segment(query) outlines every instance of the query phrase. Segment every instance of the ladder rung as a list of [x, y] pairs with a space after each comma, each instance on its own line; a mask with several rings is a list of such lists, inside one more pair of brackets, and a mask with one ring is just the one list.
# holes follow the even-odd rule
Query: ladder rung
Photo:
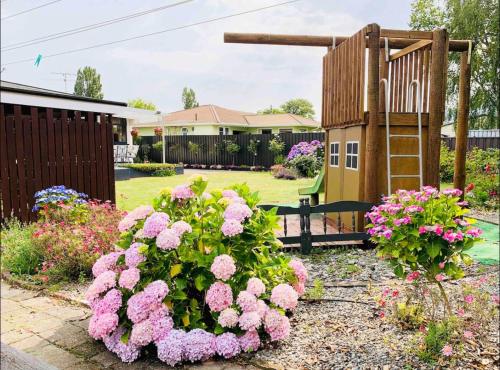
[[419, 135], [409, 134], [391, 134], [388, 136], [392, 137], [409, 138], [419, 138]]
[[420, 178], [420, 175], [391, 175], [391, 178]]
[[390, 155], [391, 158], [395, 158], [399, 157], [402, 158], [419, 158], [419, 155], [402, 154], [396, 154], [394, 155]]

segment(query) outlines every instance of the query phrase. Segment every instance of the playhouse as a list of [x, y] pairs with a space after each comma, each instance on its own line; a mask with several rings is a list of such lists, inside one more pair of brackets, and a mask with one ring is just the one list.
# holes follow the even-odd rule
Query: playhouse
[[448, 52], [461, 52], [460, 78], [457, 123], [457, 137], [454, 187], [463, 189], [465, 181], [465, 154], [470, 91], [470, 55], [473, 45], [468, 40], [449, 40], [447, 31], [443, 29], [431, 31], [413, 31], [382, 29], [376, 24], [371, 24], [349, 37], [225, 33], [224, 42], [239, 43], [289, 45], [327, 47], [327, 52], [323, 59], [322, 114], [322, 126], [326, 132], [325, 153], [325, 203], [343, 200], [366, 201], [378, 204], [382, 196], [400, 189], [418, 189], [425, 184], [439, 187], [440, 132], [444, 120], [448, 61]]

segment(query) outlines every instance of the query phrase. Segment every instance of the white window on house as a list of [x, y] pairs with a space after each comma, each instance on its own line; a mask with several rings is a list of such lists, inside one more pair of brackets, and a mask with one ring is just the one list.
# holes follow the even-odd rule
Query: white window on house
[[339, 167], [339, 161], [340, 155], [339, 151], [340, 147], [340, 143], [338, 142], [333, 142], [331, 143], [330, 144], [330, 166], [333, 167]]
[[279, 129], [279, 133], [282, 134], [291, 133], [293, 132], [292, 129]]
[[357, 170], [358, 168], [359, 141], [348, 141], [346, 144], [346, 161], [345, 168], [350, 169]]
[[188, 134], [188, 128], [186, 127], [182, 127], [181, 130], [182, 135], [185, 136]]
[[227, 127], [219, 127], [219, 135], [229, 135], [229, 128]]
[[262, 129], [261, 132], [263, 134], [272, 134], [272, 129]]

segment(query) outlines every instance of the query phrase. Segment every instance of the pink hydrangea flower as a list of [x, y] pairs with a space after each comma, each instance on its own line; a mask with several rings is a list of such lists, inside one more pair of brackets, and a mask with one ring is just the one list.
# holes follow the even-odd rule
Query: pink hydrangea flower
[[134, 219], [128, 216], [125, 216], [118, 224], [118, 229], [120, 232], [124, 232], [130, 229], [134, 226], [136, 225], [137, 221]]
[[223, 216], [226, 221], [229, 220], [234, 220], [239, 222], [240, 223], [244, 221], [247, 218], [251, 217], [252, 213], [253, 213], [251, 209], [245, 204], [236, 203], [232, 203], [227, 207], [223, 214]]
[[238, 323], [238, 314], [234, 309], [230, 308], [225, 308], [227, 309], [222, 310], [220, 314], [218, 319], [218, 323], [223, 327], [227, 328], [231, 328], [235, 327]]
[[111, 288], [115, 287], [116, 283], [116, 273], [112, 271], [106, 271], [98, 275], [88, 289], [86, 293], [86, 299], [90, 302], [97, 298], [100, 294], [105, 292]]
[[157, 343], [157, 350], [158, 358], [163, 362], [173, 367], [182, 362], [183, 356], [183, 350], [184, 346], [183, 343], [185, 339], [186, 333], [181, 330], [171, 330], [164, 339]]
[[459, 229], [456, 233], [454, 232], [450, 229], [451, 230], [446, 231], [442, 237], [444, 240], [448, 241], [449, 244], [453, 243], [457, 241], [462, 241], [463, 239], [463, 234]]
[[221, 282], [214, 282], [210, 287], [207, 292], [206, 297], [206, 302], [209, 306], [211, 311], [219, 312], [229, 307], [233, 302], [233, 296], [232, 291], [230, 286]]
[[466, 233], [467, 235], [475, 238], [479, 237], [482, 233], [482, 230], [478, 228], [470, 228], [470, 229], [466, 231]]
[[102, 299], [96, 299], [90, 302], [90, 306], [94, 314], [99, 315], [106, 313], [116, 313], [122, 305], [122, 294], [119, 290], [115, 289], [110, 289], [105, 295]]
[[106, 313], [99, 315], [93, 315], [89, 323], [88, 331], [91, 337], [95, 339], [102, 339], [111, 333], [117, 328], [119, 319], [118, 315], [115, 313]]
[[183, 342], [184, 346], [184, 353], [186, 360], [193, 362], [199, 361], [203, 361], [208, 359], [214, 355], [216, 351], [215, 342], [215, 335], [207, 332], [201, 329], [194, 329], [187, 333]]
[[150, 320], [145, 320], [140, 322], [133, 325], [129, 340], [130, 340], [132, 344], [139, 346], [145, 346], [153, 341], [153, 326]]
[[246, 290], [257, 297], [261, 295], [265, 292], [266, 288], [263, 282], [259, 278], [253, 277], [248, 280]]
[[218, 279], [225, 281], [231, 278], [231, 276], [236, 272], [236, 267], [233, 258], [226, 254], [216, 256], [211, 266], [210, 270], [214, 275]]
[[292, 285], [294, 289], [300, 297], [301, 296], [305, 293], [305, 284], [300, 282], [297, 282]]
[[289, 336], [290, 330], [290, 325], [289, 320], [286, 316], [282, 315], [276, 310], [272, 309], [273, 310], [269, 310], [265, 317], [264, 324], [265, 330], [270, 336], [272, 341], [275, 341], [284, 339]]
[[226, 332], [216, 337], [215, 342], [215, 346], [217, 354], [227, 359], [231, 358], [239, 354], [241, 350], [240, 344], [236, 335], [232, 333]]
[[125, 252], [125, 264], [129, 267], [137, 267], [140, 263], [145, 261], [146, 257], [139, 252], [139, 247], [143, 246], [145, 244], [141, 243], [133, 243]]
[[258, 307], [257, 304], [257, 298], [252, 293], [245, 291], [241, 291], [238, 296], [236, 302], [239, 305], [243, 312], [245, 312], [256, 311]]
[[412, 282], [416, 280], [420, 277], [420, 272], [418, 271], [414, 271], [409, 274], [408, 273], [407, 280], [408, 282]]
[[259, 315], [261, 319], [263, 319], [270, 308], [267, 305], [264, 300], [258, 300], [257, 303], [257, 311], [256, 311]]
[[308, 275], [307, 269], [305, 267], [301, 261], [297, 259], [293, 259], [289, 262], [289, 266], [294, 270], [295, 275], [300, 283], [304, 283], [307, 281]]
[[178, 237], [180, 237], [185, 233], [190, 233], [192, 232], [192, 228], [190, 224], [184, 221], [181, 220], [176, 222], [171, 225], [171, 229], [176, 233]]
[[293, 309], [297, 306], [298, 300], [298, 296], [297, 292], [293, 288], [293, 287], [287, 284], [280, 284], [273, 288], [271, 295], [271, 299], [270, 297], [271, 302], [284, 309]]
[[169, 229], [165, 229], [159, 233], [156, 240], [156, 244], [160, 249], [165, 250], [169, 250], [176, 249], [180, 244], [180, 239], [178, 235], [174, 230]]
[[459, 197], [462, 193], [463, 192], [459, 189], [446, 189], [442, 191], [442, 194], [455, 197]]
[[255, 351], [260, 347], [261, 343], [259, 335], [256, 330], [251, 330], [249, 331], [248, 331], [243, 335], [238, 338], [241, 348], [242, 351], [246, 352], [250, 352]]
[[153, 297], [146, 295], [144, 291], [131, 295], [127, 303], [127, 317], [134, 323], [138, 323], [142, 321], [147, 319], [151, 311], [151, 308], [155, 306], [156, 303]]
[[165, 213], [161, 212], [155, 212], [150, 216], [148, 217], [144, 223], [143, 232], [143, 236], [146, 238], [154, 238], [162, 231], [166, 228], [170, 220], [169, 216]]
[[151, 282], [144, 290], [144, 292], [147, 296], [152, 298], [156, 303], [161, 304], [161, 303], [167, 295], [169, 293], [169, 289], [167, 284], [162, 280], [158, 280]]
[[444, 356], [448, 357], [452, 356], [453, 352], [452, 346], [448, 344], [446, 344], [442, 349], [442, 351], [441, 351]]
[[119, 327], [111, 334], [103, 338], [103, 342], [108, 350], [116, 354], [123, 361], [121, 362], [130, 363], [134, 361], [139, 357], [140, 353], [140, 347], [134, 345], [130, 343], [130, 341], [126, 344], [121, 341], [121, 338], [126, 331], [124, 327]]
[[246, 330], [257, 330], [261, 323], [261, 318], [258, 312], [254, 311], [250, 311], [252, 312], [244, 312], [239, 318], [239, 325], [241, 329]]
[[114, 270], [116, 267], [116, 263], [118, 259], [122, 253], [120, 252], [113, 252], [108, 254], [107, 254], [100, 257], [94, 264], [92, 268], [92, 272], [94, 276], [95, 278], [104, 272], [105, 272], [109, 270]]
[[193, 191], [188, 185], [184, 184], [183, 185], [179, 185], [174, 188], [171, 193], [171, 199], [172, 201], [177, 200], [184, 200], [193, 198], [195, 195]]
[[238, 193], [236, 191], [229, 189], [222, 191], [222, 196], [226, 198], [232, 198], [239, 197]]
[[134, 267], [133, 267], [126, 270], [122, 271], [118, 283], [120, 287], [132, 290], [140, 279], [140, 270]]
[[130, 217], [131, 219], [136, 220], [144, 219], [148, 216], [154, 212], [154, 208], [152, 206], [148, 205], [143, 205], [136, 208], [129, 213], [126, 217]]
[[151, 312], [149, 316], [149, 319], [153, 327], [153, 341], [156, 343], [164, 339], [173, 328], [174, 324], [172, 318], [168, 314], [168, 310], [166, 306], [162, 305], [161, 307]]
[[231, 237], [235, 236], [242, 233], [244, 229], [242, 224], [236, 220], [226, 220], [223, 224], [221, 228], [222, 233], [226, 236]]

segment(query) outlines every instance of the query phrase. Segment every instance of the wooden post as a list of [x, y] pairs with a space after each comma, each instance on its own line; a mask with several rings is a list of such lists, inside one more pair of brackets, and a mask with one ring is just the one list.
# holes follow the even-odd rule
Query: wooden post
[[[386, 54], [385, 47], [384, 45], [384, 49], [380, 51], [379, 56], [379, 80], [384, 79], [384, 78], [388, 80], [389, 70], [389, 63], [386, 59]], [[379, 88], [379, 112], [385, 112], [385, 92], [383, 88]]]
[[471, 73], [471, 66], [468, 62], [468, 52], [462, 52], [460, 62], [459, 90], [456, 133], [455, 159], [454, 170], [454, 187], [463, 191], [465, 187], [466, 175], [465, 167], [466, 159], [468, 128], [468, 122], [470, 106]]
[[447, 60], [448, 40], [447, 32], [444, 28], [433, 31], [432, 55], [430, 85], [429, 112], [428, 143], [427, 169], [427, 173], [424, 180], [424, 184], [433, 186], [439, 189], [440, 181], [439, 167], [441, 136], [441, 128], [444, 120], [445, 114], [446, 79], [448, 62]]
[[365, 168], [364, 200], [373, 203], [379, 203], [378, 180], [377, 182], [378, 167], [377, 163], [378, 155], [377, 145], [378, 139], [378, 118], [379, 96], [379, 58], [380, 48], [379, 44], [380, 28], [378, 24], [372, 24], [368, 26], [368, 45], [369, 49], [368, 64], [367, 98], [368, 100], [368, 124], [366, 130]]

